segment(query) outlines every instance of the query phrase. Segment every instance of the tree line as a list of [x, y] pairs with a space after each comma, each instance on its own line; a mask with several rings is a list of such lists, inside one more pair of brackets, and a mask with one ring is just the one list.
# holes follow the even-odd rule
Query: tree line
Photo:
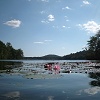
[[63, 56], [62, 59], [65, 60], [86, 60], [87, 59], [86, 54], [87, 56], [87, 51], [85, 50], [81, 51], [75, 53], [72, 53], [68, 55]]
[[90, 60], [100, 60], [100, 31], [98, 31], [96, 35], [95, 33], [95, 35], [90, 37], [89, 41], [87, 41], [87, 48], [86, 46], [85, 50], [74, 53], [72, 53], [68, 55], [62, 56], [62, 57], [55, 55], [48, 55], [41, 57], [24, 57], [23, 55], [23, 51], [21, 49], [17, 49], [17, 50], [12, 47], [11, 43], [7, 42], [5, 45], [1, 40], [0, 43], [0, 59], [28, 59], [43, 60], [87, 60], [85, 59]]
[[23, 55], [24, 57], [23, 52], [21, 49], [14, 49], [10, 42], [7, 42], [6, 44], [1, 41], [0, 42], [0, 59], [23, 59]]

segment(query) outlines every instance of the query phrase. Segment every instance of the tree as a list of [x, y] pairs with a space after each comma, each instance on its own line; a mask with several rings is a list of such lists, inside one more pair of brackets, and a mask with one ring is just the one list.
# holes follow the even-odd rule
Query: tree
[[17, 49], [19, 50], [16, 50], [17, 59], [22, 59], [23, 57], [23, 51], [21, 49]]
[[4, 43], [1, 41], [0, 42], [0, 59], [6, 59], [7, 57], [6, 53], [7, 53], [6, 47]]
[[88, 51], [87, 58], [89, 59], [100, 60], [100, 31], [97, 31], [99, 32], [95, 35], [89, 38], [91, 39], [88, 41]]
[[7, 59], [13, 59], [13, 48], [11, 44], [12, 43], [7, 42], [6, 44], [7, 52]]
[[24, 57], [23, 53], [24, 52], [20, 49], [16, 50], [18, 49], [14, 49], [12, 45], [10, 44], [12, 43], [7, 42], [6, 45], [1, 41], [0, 42], [0, 59], [23, 59], [23, 55]]

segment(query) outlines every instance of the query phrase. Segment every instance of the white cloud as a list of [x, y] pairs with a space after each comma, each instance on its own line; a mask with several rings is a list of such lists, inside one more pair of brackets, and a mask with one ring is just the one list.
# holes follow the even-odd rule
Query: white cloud
[[75, 25], [81, 27], [83, 26], [80, 24]]
[[46, 42], [51, 42], [53, 40], [43, 40]]
[[65, 16], [63, 17], [67, 18], [69, 17]]
[[32, 0], [27, 0], [30, 2]]
[[68, 6], [66, 7], [64, 8], [66, 9], [72, 9], [68, 7]]
[[67, 16], [64, 16], [65, 19], [68, 23], [69, 20]]
[[61, 2], [61, 0], [56, 0], [56, 2]]
[[70, 28], [72, 27], [68, 27], [66, 28]]
[[[47, 19], [44, 19], [40, 22], [43, 23], [48, 24], [49, 23], [55, 20], [55, 19], [54, 15], [51, 15], [51, 14], [47, 16]], [[42, 15], [44, 12], [41, 12]]]
[[13, 19], [15, 20], [11, 20], [4, 23], [6, 25], [10, 26], [14, 28], [20, 27], [21, 23], [21, 21], [19, 20]]
[[45, 40], [43, 41], [39, 41], [33, 43], [35, 44], [46, 44], [47, 42], [51, 42], [53, 40]]
[[40, 0], [43, 2], [49, 2], [49, 0]]
[[55, 29], [58, 29], [60, 27], [58, 26], [51, 26]]
[[45, 42], [34, 42], [34, 44], [43, 44]]
[[44, 14], [46, 13], [46, 11], [42, 11], [39, 13]]
[[63, 25], [62, 28], [68, 29], [72, 28], [71, 27]]
[[65, 9], [71, 10], [71, 8], [67, 6], [63, 8], [61, 9], [63, 10], [67, 10]]
[[83, 29], [84, 29], [89, 33], [97, 33], [100, 29], [100, 25], [98, 24], [94, 21], [89, 21], [85, 24], [80, 24], [76, 25], [78, 26]]
[[83, 0], [82, 4], [83, 3], [81, 6], [82, 7], [86, 5], [90, 5], [91, 3], [86, 0]]
[[55, 20], [54, 15], [50, 15], [52, 14], [48, 15], [48, 20], [50, 21], [54, 21]]
[[86, 0], [84, 0], [83, 3], [83, 4], [87, 5], [91, 4]]
[[64, 28], [67, 27], [63, 25], [62, 27]]
[[50, 22], [48, 21], [44, 19], [44, 20], [41, 21], [41, 23], [49, 24], [48, 23]]
[[70, 20], [67, 19], [66, 21], [68, 22]]

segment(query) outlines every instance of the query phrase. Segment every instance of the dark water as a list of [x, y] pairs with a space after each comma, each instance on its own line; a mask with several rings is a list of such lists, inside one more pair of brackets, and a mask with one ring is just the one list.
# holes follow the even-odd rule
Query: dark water
[[[39, 62], [29, 61], [31, 62], [25, 61], [0, 61], [0, 100], [86, 100], [84, 99], [91, 100], [100, 100], [100, 78], [99, 80], [100, 74], [98, 73], [62, 73], [51, 75], [51, 78], [40, 78], [40, 76], [37, 76], [37, 78], [28, 78], [27, 79], [26, 74], [30, 71], [28, 69], [32, 66], [32, 68], [34, 67], [33, 64], [35, 63], [36, 68], [41, 65], [38, 65]], [[22, 67], [23, 69], [24, 67], [24, 71], [20, 71]], [[47, 72], [46, 74], [43, 74], [49, 76], [48, 75]], [[44, 61], [40, 62], [43, 63], [43, 62]], [[42, 74], [38, 74], [41, 75], [43, 75]], [[26, 67], [27, 69], [26, 71]]]

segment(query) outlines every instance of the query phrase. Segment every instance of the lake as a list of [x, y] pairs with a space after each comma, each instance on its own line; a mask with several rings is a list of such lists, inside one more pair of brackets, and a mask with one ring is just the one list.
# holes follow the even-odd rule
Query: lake
[[[100, 98], [100, 70], [98, 66], [100, 66], [100, 63], [96, 63], [86, 60], [52, 60], [54, 61], [46, 60], [4, 60], [0, 60], [0, 100], [86, 100], [84, 99], [91, 100], [99, 100]], [[48, 63], [52, 64], [52, 70], [45, 69], [44, 66], [45, 64], [49, 64]], [[59, 71], [55, 70], [54, 69], [55, 64], [60, 66], [60, 70]]]

